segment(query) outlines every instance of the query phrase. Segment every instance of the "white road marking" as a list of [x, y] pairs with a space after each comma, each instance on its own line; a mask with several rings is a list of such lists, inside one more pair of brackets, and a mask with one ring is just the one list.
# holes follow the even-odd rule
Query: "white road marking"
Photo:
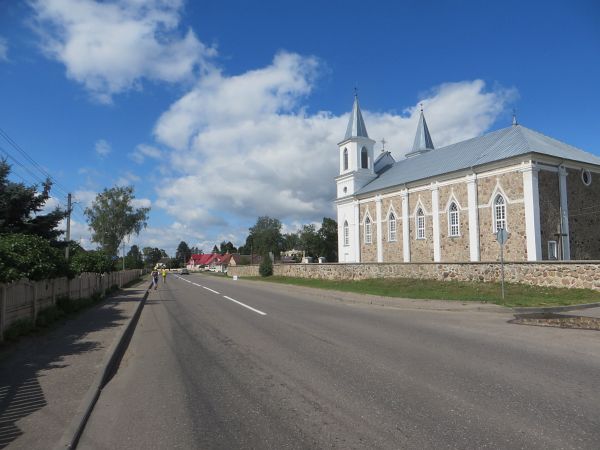
[[[264, 316], [268, 315], [267, 314], [261, 311], [243, 303], [230, 297], [223, 295], [224, 298], [229, 300], [252, 311]], [[178, 278], [194, 285], [205, 289], [211, 292], [216, 294], [221, 295], [220, 293], [212, 289], [207, 287], [190, 281], [177, 275], [174, 275]]]
[[267, 315], [267, 314], [259, 310], [247, 305], [232, 298], [227, 296], [223, 295], [223, 297], [246, 308], [255, 312], [259, 314], [264, 316]]

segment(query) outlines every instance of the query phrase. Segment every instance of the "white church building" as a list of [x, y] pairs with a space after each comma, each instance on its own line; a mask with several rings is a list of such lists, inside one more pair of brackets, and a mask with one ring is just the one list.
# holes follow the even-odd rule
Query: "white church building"
[[388, 150], [375, 156], [374, 147], [375, 141], [369, 137], [356, 95], [344, 139], [339, 144], [339, 174], [335, 179], [337, 186], [338, 253], [340, 262], [459, 262], [496, 261], [500, 252], [495, 233], [500, 229], [508, 230], [509, 238], [503, 250], [507, 261], [574, 260], [600, 260], [600, 158], [520, 125], [514, 119], [511, 126], [474, 138], [439, 148], [435, 147], [422, 110], [420, 116], [412, 149], [398, 162]]

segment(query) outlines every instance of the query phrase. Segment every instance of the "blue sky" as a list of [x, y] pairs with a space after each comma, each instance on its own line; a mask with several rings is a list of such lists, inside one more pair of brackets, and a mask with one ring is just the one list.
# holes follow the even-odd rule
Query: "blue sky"
[[[280, 218], [289, 232], [304, 223], [319, 222], [323, 216], [333, 217], [334, 178], [337, 168], [337, 142], [342, 138], [356, 85], [370, 136], [378, 141], [384, 137], [396, 158], [409, 150], [416, 126], [419, 102], [423, 102], [433, 141], [438, 147], [509, 125], [515, 107], [521, 124], [600, 156], [600, 86], [600, 4], [594, 1], [496, 2], [441, 1], [379, 2], [332, 1], [328, 2], [114, 0], [102, 2], [62, 0], [24, 2], [0, 2], [0, 127], [58, 182], [54, 202], [65, 204], [64, 191], [73, 192], [80, 205], [75, 211], [73, 237], [90, 247], [82, 210], [103, 187], [133, 183], [140, 205], [152, 206], [149, 228], [129, 243], [158, 246], [172, 253], [180, 240], [209, 249], [224, 238], [240, 245], [259, 214]], [[0, 139], [0, 148], [19, 159], [35, 174], [42, 175], [14, 149]], [[30, 172], [15, 164], [15, 179], [36, 180]]]

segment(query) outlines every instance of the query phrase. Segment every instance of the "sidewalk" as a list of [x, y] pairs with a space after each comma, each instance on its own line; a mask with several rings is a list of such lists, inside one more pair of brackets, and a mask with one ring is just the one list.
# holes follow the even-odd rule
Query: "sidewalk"
[[26, 338], [0, 355], [0, 448], [48, 449], [54, 447], [75, 415], [88, 390], [103, 367], [102, 363], [108, 350], [131, 317], [142, 298], [149, 282], [145, 280], [134, 286], [118, 292], [98, 305], [65, 322], [47, 334]]

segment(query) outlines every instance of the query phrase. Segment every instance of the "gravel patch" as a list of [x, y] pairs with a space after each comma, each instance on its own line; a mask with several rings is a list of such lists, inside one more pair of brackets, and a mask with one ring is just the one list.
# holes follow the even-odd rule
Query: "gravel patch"
[[593, 330], [600, 331], [600, 319], [595, 317], [588, 317], [572, 315], [545, 313], [539, 314], [515, 315], [515, 319], [511, 320], [510, 323], [526, 325], [553, 327], [578, 329]]

